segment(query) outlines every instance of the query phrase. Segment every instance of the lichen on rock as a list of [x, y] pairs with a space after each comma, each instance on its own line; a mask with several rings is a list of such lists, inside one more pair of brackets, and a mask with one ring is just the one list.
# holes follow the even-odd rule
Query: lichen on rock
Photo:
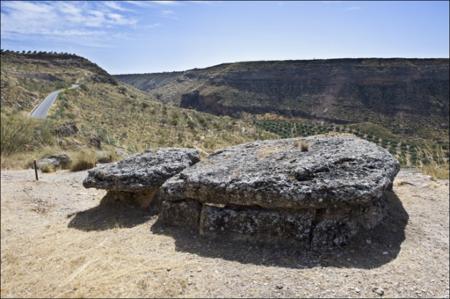
[[[280, 239], [295, 240], [313, 247], [343, 245], [362, 228], [372, 228], [381, 221], [385, 212], [383, 202], [385, 192], [391, 189], [393, 180], [399, 170], [399, 163], [389, 152], [372, 143], [353, 136], [331, 136], [320, 135], [304, 138], [259, 141], [235, 146], [215, 152], [205, 160], [188, 168], [166, 181], [161, 187], [160, 196], [164, 202], [160, 217], [162, 223], [178, 225], [185, 223], [193, 224], [200, 234], [214, 236], [228, 236], [235, 239], [247, 239], [259, 241], [271, 241]], [[195, 201], [197, 209], [184, 213], [170, 213], [180, 209], [181, 205], [192, 205]]]
[[178, 148], [162, 148], [157, 150], [148, 150], [143, 153], [132, 156], [118, 162], [100, 166], [88, 172], [88, 175], [83, 182], [83, 187], [90, 188], [105, 189], [109, 191], [110, 196], [122, 199], [127, 197], [137, 199], [143, 207], [148, 206], [162, 184], [169, 178], [199, 161], [199, 153], [196, 149]]

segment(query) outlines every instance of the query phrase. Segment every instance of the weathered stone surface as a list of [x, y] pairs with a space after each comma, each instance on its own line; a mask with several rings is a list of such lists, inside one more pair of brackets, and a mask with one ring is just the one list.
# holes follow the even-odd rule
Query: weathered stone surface
[[269, 209], [241, 206], [229, 206], [202, 204], [194, 200], [176, 201], [163, 201], [159, 219], [162, 224], [198, 230], [200, 235], [221, 239], [270, 243], [280, 241], [284, 243], [289, 242], [302, 247], [316, 249], [324, 249], [337, 246], [342, 246], [348, 243], [350, 239], [362, 229], [370, 229], [374, 227], [382, 220], [386, 213], [384, 206], [384, 197], [368, 205], [343, 208], [313, 209], [314, 208], [293, 210], [281, 209]]
[[41, 169], [50, 166], [56, 169], [57, 168], [62, 168], [64, 169], [69, 167], [72, 161], [71, 161], [70, 157], [66, 154], [62, 153], [62, 154], [47, 155], [37, 161], [36, 162], [38, 168]]
[[[384, 191], [391, 188], [393, 180], [399, 169], [399, 163], [388, 151], [372, 143], [353, 136], [324, 136], [319, 135], [305, 138], [259, 141], [227, 148], [210, 155], [206, 160], [186, 169], [166, 182], [161, 188], [166, 200], [182, 200], [187, 198], [209, 203], [293, 209], [312, 208], [324, 208], [354, 205], [368, 204], [374, 199], [380, 198]], [[306, 143], [309, 150], [302, 149], [302, 143]]]
[[350, 135], [338, 136], [322, 136], [299, 139], [260, 141], [231, 147], [212, 154], [205, 160], [181, 172], [164, 183], [159, 196], [164, 200], [160, 217], [162, 223], [195, 228], [203, 235], [230, 239], [269, 242], [280, 240], [294, 241], [299, 244], [318, 249], [344, 245], [361, 229], [371, 229], [379, 223], [385, 216], [384, 193], [392, 188], [392, 182], [399, 169], [399, 163], [387, 151], [374, 144]]
[[149, 150], [141, 154], [135, 155], [118, 162], [98, 167], [88, 172], [88, 176], [83, 182], [84, 187], [91, 188], [103, 189], [122, 192], [145, 192], [158, 189], [167, 179], [183, 170], [187, 167], [199, 161], [199, 152], [193, 149], [163, 148], [156, 150]]
[[306, 209], [299, 211], [282, 211], [253, 208], [227, 207], [219, 207], [205, 204], [202, 209], [199, 224], [199, 231], [201, 235], [216, 237], [227, 237], [227, 239], [242, 240], [250, 240], [255, 239], [266, 242], [272, 242], [280, 239], [284, 240], [288, 239], [300, 243], [304, 243], [309, 244], [309, 238], [315, 214], [315, 209]]
[[161, 212], [159, 216], [160, 223], [168, 225], [181, 226], [185, 228], [194, 229], [198, 229], [198, 227], [202, 205], [198, 201], [187, 200], [185, 201], [176, 202], [164, 201], [162, 203]]

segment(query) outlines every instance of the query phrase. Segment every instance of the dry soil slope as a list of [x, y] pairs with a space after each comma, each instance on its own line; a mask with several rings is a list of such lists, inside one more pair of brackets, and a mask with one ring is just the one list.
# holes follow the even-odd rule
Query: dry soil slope
[[350, 246], [322, 255], [310, 254], [294, 248], [278, 248], [226, 242], [214, 242], [182, 232], [173, 236], [155, 232], [153, 228], [156, 218], [122, 205], [108, 206], [98, 205], [105, 193], [103, 190], [85, 189], [80, 185], [87, 172], [43, 174], [38, 182], [34, 181], [33, 170], [1, 171], [1, 297], [158, 297], [261, 297], [266, 298], [283, 297], [344, 297], [367, 298], [374, 297], [401, 298], [422, 297], [449, 297], [449, 207], [448, 180], [433, 180], [420, 174], [402, 170], [394, 183], [395, 208], [389, 210], [388, 218], [376, 229]]

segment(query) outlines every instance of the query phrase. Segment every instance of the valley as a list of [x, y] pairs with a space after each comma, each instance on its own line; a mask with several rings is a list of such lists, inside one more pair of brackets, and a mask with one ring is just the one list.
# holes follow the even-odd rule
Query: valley
[[[380, 145], [396, 156], [402, 166], [423, 168], [426, 173], [441, 177], [448, 177], [448, 141], [448, 59], [347, 59], [333, 60], [250, 62], [218, 65], [210, 68], [166, 73], [119, 75], [112, 76], [95, 64], [84, 58], [71, 54], [45, 53], [22, 53], [7, 51], [2, 53], [2, 132], [4, 139], [8, 139], [7, 125], [22, 120], [51, 91], [76, 85], [80, 88], [63, 90], [49, 110], [47, 120], [34, 122], [34, 131], [49, 133], [40, 137], [43, 141], [25, 141], [21, 149], [10, 153], [2, 143], [2, 167], [25, 167], [30, 160], [55, 151], [77, 151], [80, 147], [132, 154], [151, 147], [177, 146], [198, 148], [205, 155], [224, 146], [260, 139], [306, 136], [321, 133], [351, 133]], [[51, 133], [69, 124], [77, 127], [78, 134], [66, 136]]]
[[449, 81], [449, 59], [343, 59], [243, 62], [217, 65], [209, 68], [165, 73], [119, 75], [113, 76], [118, 80], [147, 92], [161, 102], [180, 107], [187, 107], [217, 115], [227, 115], [249, 119], [259, 127], [285, 138], [331, 132], [348, 132], [374, 142], [387, 149], [397, 157], [404, 167], [422, 167], [430, 164], [445, 165], [438, 171], [444, 173], [448, 163]]
[[0, 97], [0, 227], [1, 241], [0, 298], [449, 298], [450, 59], [449, 54], [449, 1], [198, 1], [164, 0], [55, 1], [11, 0], [1, 1]]

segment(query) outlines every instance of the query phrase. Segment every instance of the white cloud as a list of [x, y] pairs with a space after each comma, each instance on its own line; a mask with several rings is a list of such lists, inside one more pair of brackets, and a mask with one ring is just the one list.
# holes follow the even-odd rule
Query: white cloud
[[162, 9], [161, 13], [163, 17], [175, 20], [178, 20], [178, 18], [176, 14], [173, 10], [167, 9], [163, 10]]
[[110, 13], [106, 16], [108, 17], [110, 22], [112, 22], [117, 25], [135, 25], [137, 22], [137, 20], [130, 18], [125, 18], [123, 15], [115, 13]]
[[209, 4], [207, 5], [221, 2], [223, 1], [195, 1], [191, 0], [193, 1], [186, 1], [190, 3], [201, 4]]
[[169, 0], [165, 1], [164, 0], [158, 1], [139, 1], [127, 0], [129, 1], [124, 1], [124, 3], [135, 6], [144, 8], [147, 7], [155, 7], [156, 5], [167, 6], [174, 6], [182, 4], [182, 1], [173, 1]]
[[88, 40], [92, 43], [94, 38], [99, 40], [109, 39], [115, 36], [115, 28], [120, 27], [132, 27], [136, 25], [138, 20], [124, 13], [121, 6], [117, 3], [111, 2], [53, 2], [1, 1], [1, 32], [2, 38], [18, 39], [22, 39], [26, 36], [31, 37], [35, 35], [41, 38], [55, 39], [75, 37]]
[[82, 13], [81, 9], [77, 6], [71, 3], [68, 3], [62, 2], [58, 4], [58, 9], [63, 13], [70, 15], [77, 15]]
[[147, 7], [152, 6], [152, 3], [151, 2], [141, 1], [135, 1], [132, 0], [128, 1], [124, 1], [124, 3], [125, 3], [136, 6], [141, 7]]
[[163, 0], [165, 1], [150, 1], [153, 3], [161, 5], [171, 6], [179, 4], [179, 2], [175, 1]]
[[123, 7], [120, 3], [120, 2], [107, 1], [102, 3], [109, 8], [113, 10], [121, 11], [125, 12], [126, 11], [131, 11], [130, 9]]
[[352, 7], [348, 7], [344, 10], [350, 11], [359, 10], [362, 8], [358, 6], [350, 6]]
[[21, 11], [25, 12], [26, 13], [48, 13], [52, 11], [53, 10], [52, 6], [49, 5], [45, 3], [41, 3], [16, 1], [2, 1], [1, 3], [1, 7], [4, 8], [12, 10]]
[[161, 13], [164, 15], [172, 15], [176, 13], [172, 10], [163, 10]]

